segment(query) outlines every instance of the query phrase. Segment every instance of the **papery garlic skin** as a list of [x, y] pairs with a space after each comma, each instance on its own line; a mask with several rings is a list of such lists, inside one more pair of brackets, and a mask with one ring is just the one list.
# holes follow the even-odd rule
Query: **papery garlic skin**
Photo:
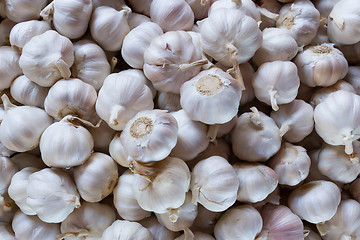
[[129, 163], [127, 154], [124, 149], [123, 145], [121, 143], [120, 138], [121, 132], [120, 134], [119, 132], [115, 134], [111, 141], [109, 145], [109, 153], [112, 158], [121, 166], [126, 167], [126, 168], [129, 167]]
[[336, 4], [341, 0], [315, 0], [314, 3], [314, 5], [316, 8], [320, 13], [321, 17], [328, 17], [333, 8], [335, 4]]
[[145, 239], [150, 240], [154, 240], [154, 239], [150, 231], [138, 223], [136, 222], [132, 222], [120, 220], [116, 220], [113, 224], [104, 231], [101, 239], [104, 240], [115, 240], [113, 239], [122, 240], [126, 240], [130, 239], [135, 240], [141, 240]]
[[154, 239], [159, 240], [163, 240], [174, 239], [179, 235], [178, 231], [177, 233], [169, 230], [158, 222], [157, 217], [153, 215], [149, 217], [144, 219], [141, 221], [139, 223], [150, 231]]
[[344, 80], [351, 84], [354, 89], [356, 94], [360, 95], [360, 67], [358, 66], [349, 66], [347, 75], [346, 76]]
[[0, 238], [4, 240], [16, 240], [15, 235], [10, 224], [2, 222], [0, 224]]
[[261, 16], [259, 11], [254, 2], [250, 0], [244, 0], [237, 2], [238, 1], [226, 0], [217, 0], [212, 4], [209, 10], [208, 15], [210, 15], [214, 12], [220, 9], [236, 9], [240, 14], [245, 15], [246, 15], [252, 18], [257, 22], [261, 21]]
[[294, 62], [298, 68], [299, 77], [301, 81], [311, 87], [320, 86], [330, 86], [346, 76], [348, 69], [348, 64], [345, 58], [342, 53], [338, 49], [334, 48], [334, 45], [325, 43], [317, 46], [313, 46], [307, 47], [304, 51], [299, 53], [295, 59]]
[[19, 64], [25, 76], [39, 85], [45, 87], [51, 87], [59, 78], [69, 79], [71, 74], [70, 69], [74, 61], [73, 45], [69, 39], [60, 35], [60, 34], [53, 30], [49, 30], [42, 34], [35, 36], [28, 41], [23, 48], [22, 53], [20, 57]]
[[157, 99], [157, 104], [159, 108], [160, 109], [164, 110], [168, 110], [169, 112], [173, 112], [181, 110], [182, 108], [180, 104], [180, 94], [167, 92], [158, 92]]
[[20, 56], [18, 52], [15, 50], [8, 46], [1, 46], [0, 49], [0, 61], [1, 65], [0, 70], [0, 78], [1, 80], [0, 85], [0, 89], [1, 91], [7, 88], [9, 88], [13, 80], [18, 76], [22, 74], [22, 70], [19, 65], [19, 60]]
[[109, 146], [113, 138], [116, 133], [116, 131], [109, 127], [106, 122], [102, 121], [100, 124], [100, 126], [96, 128], [90, 127], [88, 129], [92, 136], [94, 140], [94, 150], [100, 152], [107, 154], [109, 153]]
[[153, 0], [130, 0], [127, 2], [129, 2], [132, 8], [136, 12], [143, 14], [147, 16], [150, 16], [150, 7]]
[[338, 186], [333, 183], [329, 181], [320, 180], [318, 181], [312, 181], [305, 184], [295, 189], [289, 196], [288, 201], [288, 205], [291, 210], [297, 215], [301, 218], [311, 223], [315, 224], [326, 221], [332, 218], [335, 214], [338, 207], [340, 203], [341, 198], [341, 194]]
[[42, 169], [46, 167], [45, 163], [42, 161], [41, 157], [39, 157], [27, 152], [23, 152], [25, 153], [19, 153], [11, 157], [12, 161], [20, 168], [18, 169], [23, 169], [29, 167], [33, 168]]
[[[276, 14], [278, 15], [282, 6], [277, 0], [264, 0], [266, 1], [262, 1], [260, 7], [266, 9], [266, 10], [272, 12], [270, 13]], [[276, 22], [277, 18], [276, 17], [275, 20], [273, 16], [266, 16], [262, 14], [261, 17], [260, 29], [263, 30], [267, 28], [274, 27], [276, 27]]]
[[12, 29], [16, 23], [7, 18], [0, 23], [0, 46], [10, 45], [9, 36]]
[[193, 195], [192, 200], [194, 204], [198, 202], [210, 211], [219, 212], [224, 211], [234, 204], [236, 200], [239, 183], [235, 171], [225, 158], [218, 156], [212, 156], [197, 163], [193, 169], [191, 181], [191, 190]]
[[125, 5], [125, 1], [123, 0], [92, 0], [94, 9], [101, 6], [108, 6], [113, 8], [119, 10]]
[[6, 8], [6, 16], [11, 20], [15, 22], [21, 22], [34, 19], [38, 19], [40, 16], [40, 12], [43, 7], [45, 7], [47, 0], [5, 0]]
[[147, 22], [151, 22], [151, 19], [148, 17], [144, 15], [133, 12], [129, 15], [128, 19], [128, 23], [130, 30], [134, 29], [135, 28], [143, 23]]
[[6, 193], [9, 186], [11, 182], [11, 180], [14, 175], [18, 170], [17, 167], [13, 161], [8, 157], [0, 157], [0, 174], [1, 172], [0, 179], [0, 199], [2, 203], [3, 199], [3, 195]]
[[260, 213], [253, 207], [248, 205], [240, 205], [242, 206], [233, 207], [226, 211], [215, 225], [214, 234], [217, 240], [233, 239], [244, 240], [255, 239], [256, 235], [260, 233], [262, 228], [263, 224]]
[[208, 12], [211, 6], [215, 1], [216, 0], [208, 0], [204, 1], [198, 0], [186, 0], [187, 4], [188, 3], [192, 10], [194, 14], [195, 20], [200, 20], [207, 17], [208, 16]]
[[80, 207], [80, 197], [76, 189], [76, 186], [70, 177], [63, 170], [46, 168], [30, 175], [29, 177], [27, 189], [27, 197], [26, 202], [30, 208], [31, 208], [36, 212], [38, 217], [43, 221], [49, 223], [57, 223], [61, 222], [76, 208]]
[[14, 231], [17, 240], [38, 240], [40, 239], [45, 240], [54, 240], [60, 233], [60, 224], [46, 223], [41, 220], [35, 216], [29, 216], [25, 214], [19, 210], [15, 215], [12, 223], [12, 227]]

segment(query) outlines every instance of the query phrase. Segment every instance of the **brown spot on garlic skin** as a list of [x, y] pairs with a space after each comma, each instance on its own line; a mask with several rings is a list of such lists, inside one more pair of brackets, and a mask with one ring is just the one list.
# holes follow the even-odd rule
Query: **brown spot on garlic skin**
[[195, 83], [196, 89], [198, 92], [204, 95], [211, 96], [211, 95], [215, 95], [223, 85], [223, 84], [221, 80], [217, 75], [209, 74], [202, 77]]
[[153, 121], [149, 118], [145, 117], [141, 117], [137, 119], [136, 119], [131, 126], [129, 131], [130, 131], [131, 136], [135, 138], [140, 138], [147, 135], [151, 133], [153, 125]]
[[319, 45], [321, 46], [317, 46], [313, 47], [313, 51], [314, 53], [323, 54], [327, 54], [332, 52], [332, 48], [328, 47], [330, 46], [323, 45]]

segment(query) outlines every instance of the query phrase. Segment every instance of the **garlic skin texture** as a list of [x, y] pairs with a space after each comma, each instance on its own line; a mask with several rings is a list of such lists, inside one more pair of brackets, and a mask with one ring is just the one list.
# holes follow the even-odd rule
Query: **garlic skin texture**
[[260, 164], [241, 163], [233, 164], [239, 183], [240, 183], [237, 194], [237, 200], [241, 202], [247, 202], [254, 203], [259, 202], [263, 200], [271, 193], [275, 190], [278, 184], [278, 177], [274, 170], [264, 165]]
[[3, 200], [3, 195], [6, 195], [7, 190], [11, 182], [11, 180], [14, 175], [18, 170], [17, 165], [8, 157], [0, 157], [0, 174], [1, 172], [0, 179], [0, 203], [3, 203], [4, 199]]
[[27, 194], [26, 204], [33, 209], [41, 220], [47, 223], [59, 223], [66, 219], [69, 214], [76, 208], [80, 208], [80, 197], [76, 189], [76, 186], [70, 177], [63, 170], [46, 168], [30, 175], [28, 179]]
[[262, 31], [263, 39], [262, 44], [255, 54], [252, 59], [255, 63], [255, 64], [259, 66], [265, 62], [278, 61], [289, 61], [295, 57], [298, 51], [298, 47], [297, 43], [290, 33], [287, 30], [279, 28], [267, 28]]
[[287, 4], [282, 7], [279, 13], [279, 19], [277, 20], [276, 27], [285, 29], [289, 30], [300, 47], [304, 46], [309, 44], [315, 36], [318, 28], [320, 24], [320, 14], [318, 10], [314, 6], [312, 2], [308, 0], [297, 0], [292, 3]]
[[118, 171], [116, 162], [109, 156], [103, 153], [95, 152], [81, 165], [74, 168], [74, 178], [76, 186], [81, 196], [85, 201], [90, 202], [98, 202], [102, 200], [112, 192], [117, 182], [118, 176]]
[[359, 129], [360, 131], [360, 126], [358, 106], [360, 105], [360, 97], [353, 93], [341, 90], [335, 92], [318, 105], [317, 106], [314, 111], [315, 129], [319, 136], [327, 143], [334, 146], [345, 145], [345, 152], [349, 154], [353, 153], [353, 149], [352, 142], [360, 138]]
[[214, 12], [220, 9], [236, 9], [240, 14], [245, 15], [246, 15], [252, 18], [257, 22], [261, 21], [261, 16], [259, 11], [253, 1], [249, 0], [236, 1], [228, 0], [220, 0], [222, 1], [216, 0], [210, 7], [208, 15], [210, 15]]
[[220, 212], [224, 211], [233, 205], [236, 201], [239, 184], [236, 173], [234, 169], [225, 158], [218, 156], [212, 156], [197, 163], [192, 172], [191, 182], [192, 202], [193, 204], [199, 203], [209, 210], [215, 212]]
[[333, 85], [335, 83], [346, 76], [348, 69], [348, 64], [346, 60], [341, 51], [335, 48], [333, 44], [329, 44], [325, 43], [317, 46], [311, 46], [307, 47], [304, 51], [299, 53], [295, 59], [294, 62], [298, 68], [299, 77], [301, 81], [311, 87], [320, 86], [324, 87]]
[[332, 182], [323, 180], [309, 182], [297, 188], [290, 193], [288, 200], [288, 205], [291, 210], [302, 219], [314, 224], [322, 222], [327, 221], [332, 218], [335, 214], [340, 203], [341, 198], [341, 194], [339, 189], [337, 185]]
[[151, 42], [154, 38], [163, 34], [161, 27], [157, 24], [152, 22], [146, 22], [141, 24], [133, 29], [125, 36], [121, 50], [121, 54], [126, 63], [133, 68], [142, 69], [144, 64], [144, 52], [149, 46]]
[[25, 214], [19, 210], [15, 215], [12, 224], [12, 228], [15, 234], [15, 238], [18, 240], [40, 240], [38, 239], [47, 240], [54, 240], [60, 233], [60, 224], [48, 223], [41, 221], [38, 217], [34, 216], [29, 216]]
[[74, 54], [75, 58], [73, 66], [71, 67], [72, 77], [81, 79], [84, 82], [93, 86], [97, 92], [101, 87], [105, 79], [111, 72], [110, 65], [106, 57], [104, 50], [98, 45], [92, 41], [88, 40], [80, 40], [74, 44]]
[[23, 152], [25, 153], [19, 153], [11, 157], [11, 160], [20, 168], [18, 169], [23, 169], [29, 167], [33, 168], [42, 169], [46, 167], [45, 163], [42, 161], [41, 157], [39, 157], [27, 152]]
[[19, 66], [19, 60], [20, 56], [18, 52], [10, 47], [8, 46], [1, 46], [0, 49], [0, 61], [1, 65], [0, 70], [0, 80], [1, 78], [0, 87], [0, 91], [5, 90], [3, 89], [9, 88], [13, 80], [18, 76], [22, 74], [22, 70]]
[[4, 240], [16, 240], [15, 235], [12, 229], [10, 224], [2, 222], [0, 224], [0, 238]]
[[360, 18], [360, 2], [356, 0], [342, 0], [337, 3], [334, 6], [328, 17], [328, 31], [329, 39], [333, 42], [346, 45], [355, 44], [360, 41], [360, 22], [359, 24]]
[[170, 112], [175, 112], [181, 110], [182, 108], [180, 104], [180, 94], [167, 92], [158, 92], [157, 98], [157, 102], [156, 102], [159, 109], [166, 110]]
[[252, 84], [253, 84], [254, 92], [257, 99], [271, 106], [274, 111], [277, 111], [279, 108], [278, 104], [286, 104], [292, 102], [296, 98], [300, 84], [300, 80], [297, 71], [298, 71], [296, 66], [293, 62], [289, 61], [274, 61], [265, 63], [260, 66], [255, 74]]
[[114, 200], [114, 205], [120, 217], [126, 220], [131, 221], [139, 221], [151, 216], [151, 212], [146, 211], [140, 207], [134, 195], [133, 184], [136, 178], [136, 177], [129, 169], [120, 176], [116, 186], [113, 192]]
[[38, 107], [40, 108], [44, 108], [44, 102], [49, 90], [48, 88], [42, 87], [29, 79], [24, 75], [22, 75], [18, 77], [11, 83], [10, 90], [11, 95], [16, 101], [25, 105]]
[[93, 11], [89, 25], [92, 38], [106, 51], [117, 51], [121, 49], [122, 44], [124, 37], [129, 33], [130, 29], [127, 23], [127, 19], [131, 12], [131, 9], [125, 5], [119, 11], [110, 7], [102, 6], [98, 7]]
[[199, 231], [210, 234], [213, 234], [215, 225], [222, 214], [222, 212], [213, 212], [207, 209], [201, 205], [198, 205], [197, 216], [191, 228], [191, 230], [195, 231]]
[[147, 16], [133, 12], [129, 15], [128, 20], [128, 24], [131, 30], [137, 27], [143, 23], [147, 22], [151, 22], [151, 19]]
[[63, 233], [56, 238], [59, 239], [72, 240], [81, 239], [85, 239], [92, 240], [101, 239], [102, 234], [104, 230], [108, 227], [115, 221], [116, 217], [114, 212], [112, 208], [105, 204], [97, 203], [93, 203], [83, 202], [81, 207], [73, 211], [61, 224], [61, 233]]
[[211, 6], [217, 0], [208, 0], [204, 1], [198, 0], [186, 0], [187, 4], [188, 3], [192, 10], [194, 14], [195, 20], [200, 20], [205, 18], [208, 16], [208, 12]]
[[272, 156], [280, 149], [281, 143], [281, 137], [279, 134], [279, 129], [276, 125], [274, 121], [269, 117], [263, 113], [258, 111], [255, 107], [251, 108], [252, 112], [244, 113], [238, 117], [237, 123], [235, 127], [232, 131], [231, 137], [232, 147], [233, 152], [239, 159], [251, 162], [263, 162], [268, 160]]
[[358, 66], [349, 66], [347, 75], [346, 76], [344, 80], [351, 84], [355, 91], [355, 93], [359, 95], [360, 93], [360, 67]]
[[38, 19], [40, 16], [40, 12], [43, 7], [47, 4], [47, 0], [5, 0], [6, 10], [6, 16], [11, 20], [15, 22], [21, 22], [34, 19]]
[[132, 222], [120, 220], [116, 220], [113, 224], [104, 231], [101, 239], [104, 240], [115, 240], [113, 239], [122, 240], [130, 240], [128, 239], [137, 240], [154, 240], [154, 239], [150, 231], [142, 226], [142, 225], [136, 222]]
[[121, 133], [119, 132], [117, 132], [112, 139], [109, 145], [109, 153], [112, 158], [121, 166], [126, 167], [126, 168], [129, 167], [129, 163], [127, 154], [125, 152], [123, 145], [121, 144], [120, 137]]
[[[16, 23], [7, 18], [0, 23], [0, 46], [6, 46], [10, 44], [9, 37], [10, 33], [12, 29]], [[0, 4], [1, 6], [1, 2]]]
[[120, 140], [125, 152], [128, 156], [128, 161], [135, 160], [144, 163], [162, 160], [167, 157], [175, 146], [177, 141], [178, 124], [175, 118], [164, 110], [155, 109], [153, 110], [148, 110], [142, 111], [135, 115], [126, 125], [120, 137]]
[[47, 129], [51, 124], [53, 120], [43, 109], [31, 106], [16, 106], [10, 103], [6, 95], [3, 95], [2, 99], [5, 105], [5, 116], [4, 116], [0, 126], [0, 140], [3, 145], [7, 148], [14, 151], [19, 152], [25, 152], [34, 148], [39, 145], [40, 137], [46, 128]]
[[42, 34], [35, 36], [28, 41], [23, 48], [22, 53], [19, 60], [19, 64], [25, 76], [39, 85], [45, 87], [50, 87], [58, 80], [62, 78], [69, 79], [71, 74], [70, 68], [74, 62], [74, 58], [73, 45], [69, 39], [60, 35], [60, 34], [53, 30], [49, 30]]
[[109, 127], [106, 122], [102, 121], [101, 120], [100, 126], [96, 128], [91, 127], [87, 127], [92, 136], [94, 140], [94, 151], [103, 152], [101, 153], [109, 154], [109, 145], [113, 138], [116, 133], [116, 131]]
[[140, 175], [136, 174], [132, 185], [135, 197], [140, 207], [147, 211], [152, 211], [156, 213], [166, 213], [170, 209], [175, 209], [180, 207], [185, 202], [186, 192], [188, 191], [190, 183], [190, 171], [184, 161], [178, 158], [168, 157], [167, 158], [159, 162], [154, 163], [150, 170], [153, 173], [145, 175], [144, 174]]
[[247, 240], [254, 239], [261, 231], [263, 223], [260, 213], [253, 207], [249, 205], [240, 205], [242, 206], [233, 207], [226, 211], [221, 217], [218, 221], [215, 226], [214, 233], [216, 239], [219, 240], [233, 239], [242, 240]]
[[164, 32], [180, 30], [191, 30], [194, 22], [194, 13], [188, 3], [184, 0], [175, 0], [171, 1], [163, 0], [152, 0], [150, 7], [150, 17], [152, 21], [156, 23], [162, 28]]
[[153, 0], [128, 0], [132, 8], [135, 12], [143, 14], [147, 16], [150, 16], [150, 7]]
[[313, 1], [316, 8], [320, 13], [321, 17], [328, 17], [333, 8], [335, 4], [336, 4], [341, 0], [317, 0]]
[[300, 146], [296, 146], [286, 142], [284, 142], [281, 147], [277, 154], [270, 159], [268, 163], [271, 168], [275, 171], [279, 179], [279, 184], [289, 186], [295, 186], [305, 179], [308, 175], [310, 170], [311, 160], [306, 151], [306, 149]]
[[144, 65], [143, 67], [145, 76], [149, 79], [157, 90], [166, 92], [179, 93], [182, 84], [193, 77], [200, 72], [202, 65], [207, 63], [207, 59], [202, 59], [201, 49], [198, 49], [193, 43], [191, 35], [189, 33], [182, 31], [171, 31], [154, 38], [144, 53]]
[[41, 156], [45, 164], [50, 167], [68, 168], [83, 164], [90, 156], [93, 150], [94, 145], [94, 141], [89, 131], [84, 127], [72, 122], [78, 120], [70, 115], [69, 115], [60, 121], [52, 124], [43, 132], [40, 141], [40, 146]]
[[146, 79], [140, 70], [131, 69], [111, 74], [105, 78], [104, 83], [99, 92], [95, 107], [97, 115], [101, 118], [113, 129], [118, 131], [123, 130], [128, 121], [132, 118], [140, 111], [153, 109], [154, 106], [152, 93], [149, 87], [145, 85], [144, 79]]
[[178, 232], [174, 232], [169, 230], [158, 222], [157, 217], [153, 215], [149, 217], [144, 219], [141, 221], [139, 223], [150, 231], [154, 239], [159, 240], [163, 240], [174, 239], [181, 234]]

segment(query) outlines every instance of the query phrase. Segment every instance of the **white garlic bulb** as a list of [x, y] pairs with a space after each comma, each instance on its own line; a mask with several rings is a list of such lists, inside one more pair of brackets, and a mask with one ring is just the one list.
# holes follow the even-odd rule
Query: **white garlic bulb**
[[114, 205], [118, 213], [123, 219], [131, 221], [138, 221], [148, 217], [151, 215], [151, 212], [146, 211], [140, 207], [134, 195], [133, 184], [136, 178], [136, 177], [129, 169], [121, 175], [113, 192], [114, 198]]
[[337, 185], [329, 181], [320, 180], [318, 181], [312, 181], [305, 184], [293, 190], [289, 196], [288, 201], [288, 205], [291, 210], [297, 215], [301, 218], [309, 222], [314, 224], [326, 221], [332, 218], [335, 214], [341, 199], [341, 194], [339, 189]]
[[270, 115], [280, 129], [279, 131], [280, 135], [286, 140], [292, 143], [300, 142], [302, 140], [311, 133], [314, 127], [313, 113], [314, 111], [311, 105], [302, 100], [296, 99], [290, 103], [282, 105], [278, 111], [272, 111]]
[[126, 153], [122, 144], [121, 145], [120, 137], [121, 133], [119, 132], [118, 132], [113, 137], [109, 145], [109, 153], [112, 158], [121, 166], [125, 167], [129, 167], [129, 163], [127, 154]]
[[73, 211], [61, 224], [61, 234], [55, 239], [63, 239], [67, 240], [76, 239], [101, 239], [104, 230], [110, 226], [115, 220], [115, 214], [112, 208], [105, 204], [97, 203], [93, 203], [83, 202], [81, 207]]
[[16, 240], [40, 240], [38, 239], [47, 240], [54, 240], [60, 233], [60, 224], [50, 223], [46, 223], [42, 221], [36, 216], [29, 216], [25, 214], [19, 210], [15, 215], [12, 224], [12, 228], [15, 234]]
[[69, 115], [61, 120], [50, 125], [43, 133], [40, 140], [40, 148], [42, 159], [47, 166], [53, 167], [68, 168], [83, 164], [90, 156], [93, 150], [94, 141], [89, 131], [78, 123], [78, 119]]
[[4, 240], [16, 240], [15, 235], [12, 229], [10, 224], [2, 222], [0, 224], [0, 238]]
[[6, 8], [6, 16], [11, 20], [15, 22], [21, 22], [34, 19], [38, 19], [40, 16], [40, 12], [42, 8], [46, 5], [47, 1], [48, 0], [5, 0]]
[[234, 169], [225, 158], [218, 156], [212, 156], [197, 163], [193, 169], [191, 181], [192, 201], [194, 204], [199, 203], [209, 210], [216, 212], [220, 212], [224, 211], [234, 204], [236, 200], [239, 183]]
[[19, 66], [19, 60], [20, 56], [18, 52], [10, 47], [8, 46], [1, 46], [0, 49], [0, 61], [1, 65], [0, 70], [0, 78], [1, 80], [0, 85], [0, 89], [1, 91], [7, 88], [9, 88], [13, 80], [18, 76], [22, 74], [22, 70]]
[[150, 7], [153, 0], [128, 0], [132, 8], [135, 12], [143, 14], [147, 16], [150, 16]]
[[12, 161], [20, 168], [18, 169], [23, 169], [29, 167], [40, 169], [42, 169], [46, 167], [45, 163], [42, 161], [41, 157], [39, 157], [27, 152], [22, 152], [24, 153], [19, 153], [11, 157]]
[[226, 211], [221, 217], [215, 226], [214, 233], [216, 240], [222, 240], [230, 239], [245, 240], [254, 239], [261, 231], [263, 223], [260, 213], [253, 207], [248, 205], [240, 205], [242, 206], [233, 207]]
[[194, 14], [195, 20], [200, 20], [207, 17], [208, 16], [208, 12], [211, 6], [216, 0], [186, 0], [187, 4], [188, 3], [192, 10]]
[[339, 2], [341, 0], [316, 0], [312, 2], [314, 3], [314, 5], [316, 8], [320, 13], [321, 17], [328, 17], [333, 8], [335, 4]]
[[74, 177], [75, 183], [80, 195], [85, 201], [90, 202], [99, 202], [107, 196], [112, 192], [117, 182], [118, 176], [118, 171], [116, 162], [109, 156], [103, 153], [95, 152], [87, 159], [85, 163], [81, 164], [80, 166], [74, 167]]
[[280, 149], [281, 143], [281, 137], [279, 133], [279, 129], [276, 125], [274, 121], [269, 117], [263, 113], [258, 111], [254, 106], [251, 109], [252, 112], [245, 113], [239, 116], [237, 123], [231, 134], [232, 148], [234, 153], [239, 159], [247, 161], [254, 162], [260, 161], [263, 162], [267, 160], [272, 156]]
[[175, 118], [170, 114], [163, 110], [154, 109], [156, 110], [144, 110], [135, 115], [126, 125], [120, 137], [120, 140], [125, 152], [130, 160], [135, 160], [144, 163], [159, 161], [167, 157], [175, 146], [177, 141], [178, 124]]
[[317, 46], [313, 46], [307, 47], [304, 51], [299, 53], [295, 59], [294, 62], [298, 68], [299, 77], [301, 81], [311, 87], [320, 86], [330, 86], [346, 76], [348, 69], [348, 64], [345, 58], [342, 53], [338, 49], [334, 48], [334, 45], [325, 43]]
[[125, 37], [123, 41], [123, 45], [121, 50], [121, 54], [123, 58], [127, 64], [134, 68], [142, 69], [144, 64], [144, 52], [149, 46], [151, 42], [154, 38], [163, 34], [162, 30], [158, 24], [151, 22], [146, 22], [141, 24], [130, 31]]
[[6, 95], [3, 95], [2, 98], [6, 112], [0, 126], [0, 139], [2, 144], [7, 148], [14, 151], [20, 152], [24, 152], [32, 149], [39, 145], [40, 137], [45, 129], [51, 124], [53, 120], [43, 109], [31, 106], [16, 106], [12, 104], [9, 100]]
[[194, 14], [191, 8], [188, 3], [184, 0], [174, 0], [170, 1], [164, 0], [152, 0], [150, 7], [150, 17], [152, 21], [156, 23], [162, 28], [164, 32], [180, 30], [191, 30], [194, 23]]
[[271, 193], [275, 190], [278, 184], [278, 177], [274, 170], [266, 166], [261, 164], [243, 163], [239, 163], [232, 166], [235, 170], [237, 178], [240, 184], [237, 193], [237, 200], [243, 202], [249, 202], [254, 203], [259, 202], [263, 200]]
[[14, 175], [18, 170], [18, 169], [14, 162], [8, 157], [0, 157], [0, 202], [3, 202], [4, 200], [4, 196], [11, 182], [11, 180]]
[[28, 41], [23, 48], [22, 53], [19, 60], [19, 64], [25, 76], [41, 86], [46, 87], [51, 87], [59, 78], [69, 79], [71, 74], [70, 69], [74, 61], [73, 45], [70, 40], [53, 30], [49, 30], [42, 34], [35, 36]]
[[150, 231], [142, 226], [142, 225], [136, 222], [132, 222], [120, 220], [116, 220], [113, 224], [104, 231], [101, 239], [104, 240], [115, 240], [113, 239], [122, 240], [126, 240], [130, 239], [135, 240], [154, 240], [154, 239]]
[[108, 6], [113, 8], [119, 10], [125, 5], [125, 1], [123, 0], [92, 0], [94, 9], [101, 6]]
[[349, 66], [347, 75], [346, 76], [344, 80], [351, 84], [355, 91], [355, 93], [359, 95], [360, 93], [360, 67], [358, 66]]
[[360, 2], [356, 0], [342, 0], [337, 3], [334, 6], [328, 17], [328, 31], [329, 39], [333, 42], [346, 45], [354, 44], [360, 41], [360, 36], [359, 38], [360, 32], [359, 28], [360, 26], [359, 22], [360, 10]]
[[168, 92], [158, 92], [157, 99], [157, 104], [160, 110], [161, 109], [166, 110], [170, 112], [173, 112], [181, 110], [182, 108], [180, 104], [180, 94]]
[[209, 234], [213, 234], [215, 225], [222, 214], [222, 212], [213, 212], [207, 209], [201, 205], [198, 205], [198, 213], [196, 218], [191, 228], [191, 230], [204, 232]]
[[271, 62], [267, 62], [261, 65], [256, 72], [252, 83], [254, 88], [254, 92], [257, 99], [269, 105], [271, 105], [273, 110], [277, 111], [279, 108], [278, 104], [284, 104], [289, 103], [293, 101], [297, 95], [300, 84], [300, 80], [297, 71], [298, 71], [296, 66], [293, 62], [289, 61], [273, 61]]
[[26, 204], [33, 209], [41, 220], [48, 223], [58, 223], [63, 221], [76, 208], [80, 208], [80, 197], [76, 189], [76, 187], [70, 176], [63, 171], [58, 169], [45, 168], [30, 175], [28, 179], [27, 194]]
[[128, 19], [128, 23], [130, 30], [134, 29], [135, 28], [143, 23], [147, 22], [151, 22], [151, 19], [148, 17], [144, 15], [133, 12], [129, 15]]
[[96, 128], [91, 127], [87, 128], [93, 137], [94, 141], [94, 149], [95, 151], [102, 152], [108, 154], [109, 152], [109, 145], [113, 138], [116, 133], [116, 131], [109, 127], [106, 122], [102, 121], [101, 120], [100, 126]]
[[165, 240], [174, 239], [180, 234], [169, 230], [158, 222], [157, 217], [153, 215], [147, 218], [146, 218], [139, 222], [140, 224], [149, 230], [154, 238], [154, 239], [159, 240]]
[[104, 50], [99, 46], [93, 42], [89, 40], [80, 40], [74, 44], [74, 54], [75, 58], [74, 63], [71, 69], [73, 77], [81, 79], [82, 81], [91, 85], [98, 91], [103, 84], [105, 78], [109, 75], [111, 71], [109, 62], [107, 60]]
[[320, 14], [318, 10], [314, 7], [313, 3], [309, 0], [297, 0], [292, 3], [287, 4], [282, 7], [279, 13], [279, 19], [277, 20], [276, 27], [285, 29], [289, 30], [298, 44], [298, 46], [304, 46], [309, 44], [315, 36], [318, 28], [320, 24]]
[[239, 1], [227, 0], [217, 0], [212, 4], [209, 10], [208, 15], [212, 15], [211, 14], [219, 9], [234, 9], [238, 10], [239, 14], [247, 15], [248, 16], [252, 18], [257, 22], [261, 21], [261, 16], [259, 11], [255, 4], [252, 0], [243, 0]]
[[[10, 45], [10, 41], [9, 39], [10, 33], [12, 29], [16, 23], [7, 18], [0, 23], [0, 46]], [[1, 6], [1, 2], [0, 4]]]
[[96, 42], [106, 51], [117, 51], [121, 49], [122, 44], [124, 37], [129, 33], [130, 29], [127, 23], [127, 19], [130, 13], [131, 13], [131, 9], [125, 5], [119, 10], [114, 9], [110, 7], [104, 6], [97, 7], [93, 12], [89, 25], [90, 25], [90, 29], [91, 35]]
[[252, 59], [258, 66], [266, 62], [277, 61], [289, 61], [295, 57], [298, 51], [298, 47], [297, 43], [293, 37], [292, 37], [291, 33], [284, 29], [278, 28], [267, 28], [262, 31], [263, 36], [263, 40], [262, 44], [255, 54]]
[[141, 70], [129, 69], [118, 73], [114, 73], [107, 76], [99, 92], [95, 107], [98, 115], [101, 118], [112, 128], [118, 131], [124, 129], [127, 122], [132, 118], [140, 111], [153, 109], [154, 106], [152, 93], [149, 87], [145, 85], [144, 80], [145, 78]]

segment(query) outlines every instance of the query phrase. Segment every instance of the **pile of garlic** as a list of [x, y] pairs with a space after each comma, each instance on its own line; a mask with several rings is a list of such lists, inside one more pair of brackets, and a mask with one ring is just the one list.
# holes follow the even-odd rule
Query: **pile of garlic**
[[0, 239], [9, 240], [112, 240], [116, 239], [151, 240], [340, 240], [360, 239], [360, 1], [355, 0], [43, 0], [0, 0]]

